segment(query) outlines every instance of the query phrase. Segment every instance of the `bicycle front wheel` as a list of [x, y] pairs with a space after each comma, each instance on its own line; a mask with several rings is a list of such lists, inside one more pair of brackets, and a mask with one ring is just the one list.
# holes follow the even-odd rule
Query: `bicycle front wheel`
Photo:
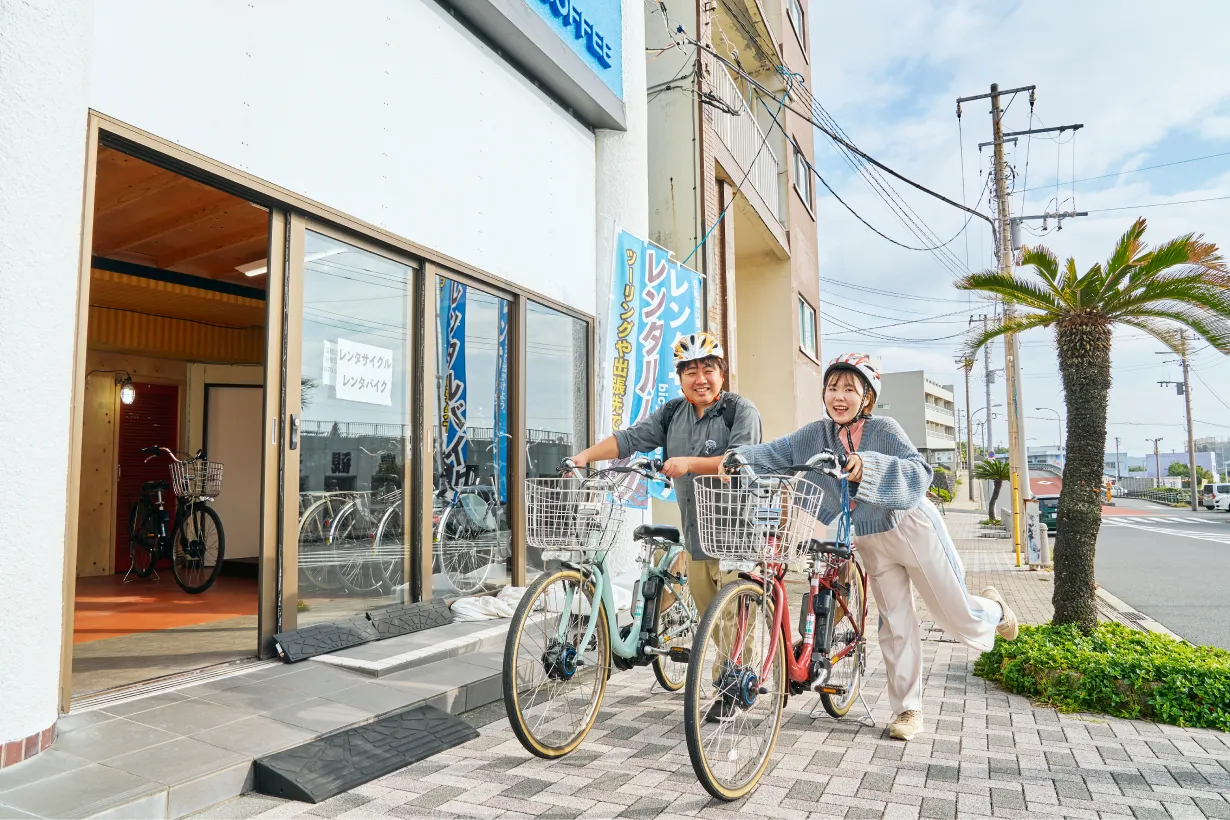
[[129, 520], [129, 543], [131, 571], [140, 578], [148, 578], [153, 572], [156, 564], [159, 539], [159, 520], [160, 512], [147, 498], [143, 497], [130, 507]]
[[172, 570], [176, 581], [186, 593], [198, 594], [208, 589], [215, 581], [222, 567], [225, 550], [225, 536], [221, 520], [215, 510], [201, 502], [189, 506], [188, 512], [181, 517], [172, 539]]
[[[506, 543], [506, 531], [497, 524], [493, 528], [488, 521], [475, 521], [473, 516], [457, 504], [453, 504], [442, 514], [438, 527], [437, 548], [442, 569], [449, 586], [461, 596], [471, 595], [483, 590], [500, 547]], [[487, 515], [485, 510], [483, 517], [499, 522], [497, 517]]]
[[781, 724], [787, 683], [784, 641], [772, 635], [774, 612], [772, 598], [760, 584], [742, 579], [726, 585], [713, 600], [699, 626], [691, 653], [685, 692], [685, 736], [693, 767], [702, 785], [712, 796], [728, 802], [741, 798], [753, 790], [769, 764]]
[[845, 717], [858, 695], [865, 662], [865, 643], [864, 636], [866, 608], [864, 572], [856, 559], [851, 559], [842, 571], [842, 580], [850, 585], [849, 594], [838, 595], [838, 613], [840, 617], [835, 619], [829, 655], [831, 666], [827, 686], [837, 690], [833, 693], [821, 692], [821, 701], [826, 713], [835, 718]]
[[[606, 611], [593, 585], [571, 568], [541, 576], [526, 590], [514, 614], [507, 635], [503, 667], [504, 700], [511, 727], [525, 749], [540, 758], [553, 759], [569, 754], [580, 744], [596, 720], [605, 689], [610, 665], [610, 637]], [[581, 645], [591, 619], [597, 618], [592, 639]]]

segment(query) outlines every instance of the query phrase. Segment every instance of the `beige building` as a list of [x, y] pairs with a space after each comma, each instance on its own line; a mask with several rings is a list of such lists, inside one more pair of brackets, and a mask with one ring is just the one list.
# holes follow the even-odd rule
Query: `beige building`
[[923, 370], [882, 374], [882, 388], [875, 411], [877, 415], [892, 417], [900, 423], [911, 441], [932, 465], [954, 467], [956, 459], [956, 427], [953, 385], [942, 385], [928, 377]]
[[[819, 285], [813, 175], [813, 127], [781, 104], [785, 71], [794, 72], [810, 83], [806, 6], [801, 0], [727, 0], [711, 4], [665, 0], [671, 23], [665, 26], [661, 10], [647, 15], [650, 237], [704, 276], [710, 329], [720, 334], [729, 352], [733, 389], [755, 401], [763, 416], [765, 439], [784, 434], [822, 415], [818, 322]], [[679, 25], [779, 96], [768, 96], [736, 71], [702, 49], [674, 45], [669, 31]], [[794, 107], [810, 108], [810, 97], [797, 86], [789, 101]]]

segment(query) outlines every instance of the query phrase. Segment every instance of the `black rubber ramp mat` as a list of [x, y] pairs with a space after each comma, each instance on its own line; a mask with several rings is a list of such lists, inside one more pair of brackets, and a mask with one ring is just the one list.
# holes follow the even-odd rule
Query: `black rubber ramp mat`
[[255, 791], [265, 795], [311, 803], [317, 803], [478, 737], [478, 731], [460, 719], [431, 705], [419, 705], [381, 718], [371, 723], [337, 731], [295, 748], [257, 759], [255, 763]]

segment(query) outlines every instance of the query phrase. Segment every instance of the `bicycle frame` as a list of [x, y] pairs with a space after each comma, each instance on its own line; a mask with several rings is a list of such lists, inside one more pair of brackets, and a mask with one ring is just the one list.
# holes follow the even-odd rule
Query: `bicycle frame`
[[[840, 620], [836, 612], [824, 625], [824, 633], [817, 652], [815, 599], [823, 591], [829, 591], [832, 602], [838, 605], [845, 617], [865, 626], [866, 610], [866, 578], [862, 582], [862, 612], [850, 613], [847, 598], [836, 594], [834, 587], [838, 570], [827, 563], [822, 571], [813, 563], [809, 570], [810, 592], [801, 645], [794, 649], [788, 598], [784, 580], [786, 565], [768, 563], [762, 574], [741, 573], [742, 577], [766, 587], [766, 594], [772, 596], [774, 607], [773, 621], [769, 631], [769, 645], [760, 674], [762, 681], [769, 678], [773, 659], [781, 644], [792, 649], [785, 654], [788, 677], [792, 683], [805, 685], [811, 682], [813, 665], [816, 655], [827, 657], [831, 635], [827, 634], [833, 624]], [[851, 512], [847, 478], [840, 479], [841, 512], [839, 516], [836, 543], [852, 548], [850, 561], [854, 561]], [[748, 622], [741, 616], [734, 643], [734, 647], [742, 647], [747, 636]], [[858, 643], [851, 643], [830, 660], [835, 661], [843, 659], [858, 648]], [[740, 648], [732, 660], [739, 662]]]
[[[623, 659], [637, 658], [643, 634], [642, 625], [647, 614], [651, 616], [650, 623], [655, 622], [658, 614], [657, 607], [661, 599], [661, 591], [655, 598], [652, 613], [647, 612], [643, 591], [651, 578], [674, 581], [675, 577], [666, 570], [684, 549], [680, 544], [642, 542], [646, 551], [652, 546], [666, 547], [666, 551], [661, 560], [655, 565], [647, 561], [642, 563], [640, 579], [633, 587], [632, 624], [626, 637], [621, 636], [617, 619], [613, 588], [610, 577], [605, 571], [605, 559], [584, 565], [570, 564], [571, 568], [577, 569], [594, 584], [605, 610], [610, 634], [611, 651]], [[597, 628], [598, 619], [591, 616], [579, 646], [588, 646]], [[563, 612], [571, 613], [575, 591], [570, 587], [565, 594]], [[561, 643], [567, 643], [568, 619], [561, 619], [557, 637]], [[686, 585], [686, 575], [681, 584]]]

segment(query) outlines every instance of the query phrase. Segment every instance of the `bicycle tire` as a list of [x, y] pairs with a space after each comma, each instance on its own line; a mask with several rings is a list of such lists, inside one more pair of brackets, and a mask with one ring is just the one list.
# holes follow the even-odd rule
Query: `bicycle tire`
[[466, 513], [458, 510], [456, 504], [451, 504], [441, 513], [435, 545], [444, 579], [452, 590], [462, 596], [474, 594], [484, 589], [494, 561], [496, 553], [508, 530], [496, 529], [494, 533], [474, 524]]
[[[837, 682], [840, 674], [847, 690], [844, 696], [821, 692], [821, 703], [826, 712], [833, 718], [840, 719], [848, 714], [859, 694], [865, 661], [866, 589], [865, 572], [857, 560], [852, 558], [849, 564], [855, 574], [854, 584], [851, 595], [846, 599], [847, 608], [862, 622], [856, 626], [843, 614], [842, 619], [834, 624], [834, 640], [830, 645], [830, 658], [851, 642], [857, 642], [854, 650], [836, 664], [830, 676], [830, 682]], [[853, 632], [849, 635], [841, 635], [838, 630]], [[837, 638], [842, 639], [842, 646], [837, 646]]]
[[153, 574], [157, 562], [158, 552], [158, 509], [143, 495], [130, 507], [129, 518], [129, 546], [131, 571], [140, 578], [147, 578]]
[[[703, 735], [707, 722], [707, 713], [717, 702], [705, 696], [705, 681], [710, 680], [712, 689], [718, 691], [718, 684], [712, 682], [714, 667], [710, 664], [707, 649], [711, 642], [721, 640], [715, 635], [726, 609], [744, 595], [760, 602], [770, 629], [772, 622], [772, 598], [761, 584], [743, 578], [724, 585], [711, 602], [697, 631], [691, 654], [685, 690], [685, 738], [693, 768], [704, 789], [715, 798], [727, 802], [741, 799], [753, 790], [768, 767], [781, 727], [787, 688], [787, 671], [784, 640], [779, 636], [773, 662], [775, 682], [770, 685], [777, 690], [757, 695], [756, 699], [771, 698], [767, 703], [768, 736], [757, 751], [759, 757], [751, 771], [736, 782], [724, 782], [715, 770], [716, 763], [731, 763], [737, 760], [737, 741], [731, 743], [729, 751], [720, 756], [721, 737], [711, 761]], [[738, 724], [742, 720], [738, 716], [728, 722], [718, 723], [719, 727]], [[762, 640], [769, 640], [766, 628], [760, 634]], [[713, 734], [721, 735], [723, 728], [713, 729]]]
[[[172, 536], [171, 551], [172, 573], [178, 585], [188, 594], [199, 594], [210, 588], [217, 579], [223, 564], [225, 553], [225, 535], [220, 517], [213, 508], [203, 503], [191, 504], [188, 512], [181, 516]], [[207, 562], [210, 556], [208, 536], [204, 529], [211, 524], [214, 528], [217, 536], [216, 556], [211, 567]], [[209, 569], [202, 576], [190, 575], [190, 564], [199, 561], [201, 569]]]
[[330, 539], [330, 544], [335, 556], [336, 575], [342, 588], [350, 595], [367, 596], [380, 593], [384, 580], [376, 554], [376, 530], [378, 523], [369, 507], [352, 500], [334, 518]]
[[[504, 701], [511, 728], [525, 749], [539, 758], [554, 759], [564, 756], [576, 749], [596, 722], [611, 668], [611, 649], [609, 625], [605, 608], [593, 585], [574, 569], [563, 569], [541, 576], [531, 584], [522, 597], [514, 614], [507, 634], [502, 673]], [[546, 605], [550, 600], [552, 585], [569, 581], [589, 604], [589, 616], [579, 607], [575, 626], [570, 624], [568, 631], [575, 641], [583, 633], [588, 617], [597, 617], [591, 663], [576, 662], [576, 668], [593, 667], [593, 687], [581, 725], [556, 742], [547, 738], [540, 725], [533, 725], [529, 714], [538, 697], [525, 699], [523, 689], [528, 690], [527, 682], [540, 676], [551, 679], [547, 664], [547, 652], [551, 647], [540, 642], [534, 647], [527, 639], [527, 629], [532, 615], [545, 616], [534, 621], [535, 626], [551, 621]], [[570, 707], [560, 712], [560, 717], [571, 717], [576, 713]], [[568, 684], [579, 676], [575, 671], [564, 681]], [[544, 612], [535, 613], [541, 598]], [[529, 651], [525, 658], [520, 655], [523, 646]], [[548, 623], [543, 632], [555, 628]], [[584, 662], [585, 649], [578, 653]]]
[[301, 581], [306, 581], [310, 587], [323, 591], [334, 589], [337, 585], [334, 556], [329, 543], [329, 537], [333, 520], [333, 499], [324, 498], [312, 502], [301, 516], [298, 528], [299, 556], [299, 576]]
[[[655, 633], [663, 642], [662, 647], [666, 649], [679, 648], [690, 649], [693, 637], [696, 633], [696, 607], [689, 588], [686, 584], [675, 584], [669, 581], [664, 581], [662, 596], [668, 588], [676, 598], [671, 607], [663, 612], [660, 606]], [[653, 668], [656, 679], [661, 687], [670, 692], [678, 692], [686, 686], [688, 663], [672, 660], [669, 656], [659, 655], [654, 658]], [[688, 628], [673, 639], [665, 639], [661, 637], [681, 619], [686, 616], [678, 609], [688, 610], [686, 617], [690, 624]]]
[[396, 503], [384, 513], [377, 527], [375, 538], [376, 553], [381, 563], [385, 592], [389, 593], [405, 583], [406, 544], [401, 505]]

